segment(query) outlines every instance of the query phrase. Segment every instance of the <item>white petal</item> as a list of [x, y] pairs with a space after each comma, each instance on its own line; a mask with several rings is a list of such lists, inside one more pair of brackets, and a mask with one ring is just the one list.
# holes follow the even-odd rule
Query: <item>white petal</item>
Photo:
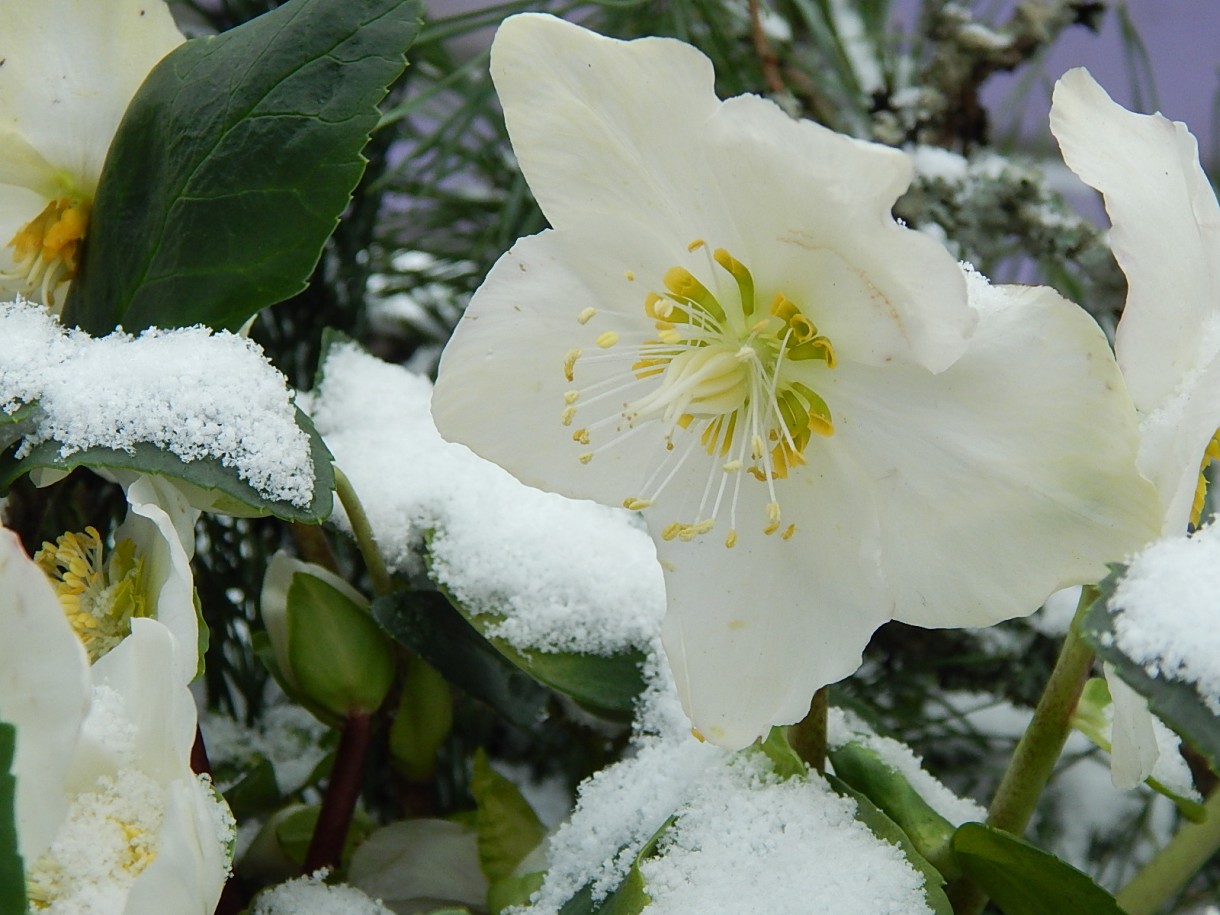
[[840, 357], [880, 364], [913, 359], [933, 371], [941, 371], [961, 355], [976, 321], [958, 265], [943, 247], [927, 236], [899, 226], [890, 214], [894, 202], [910, 183], [911, 159], [899, 151], [840, 135], [812, 122], [793, 120], [772, 103], [753, 96], [741, 96], [725, 102], [707, 125], [706, 151], [721, 217], [741, 238], [739, 250], [726, 241], [728, 249], [753, 271], [764, 305], [779, 291], [795, 302], [833, 342]]
[[1111, 740], [1111, 779], [1116, 788], [1127, 790], [1134, 788], [1151, 774], [1160, 753], [1154, 732], [1152, 714], [1145, 699], [1122, 680], [1108, 662], [1103, 668], [1112, 699], [1113, 720]]
[[[744, 481], [737, 509], [738, 543], [731, 549], [724, 546], [727, 524], [692, 542], [655, 540], [665, 573], [668, 607], [663, 626], [663, 639], [684, 709], [702, 735], [715, 744], [737, 749], [766, 734], [769, 726], [796, 722], [806, 715], [814, 690], [855, 672], [871, 633], [890, 616], [879, 568], [877, 515], [868, 484], [844, 452], [830, 452], [788, 479], [782, 491], [783, 524], [796, 523], [796, 531], [789, 540], [763, 534], [767, 488], [751, 478]], [[650, 528], [664, 527], [674, 517], [661, 513], [671, 507], [659, 504], [645, 512]]]
[[1134, 115], [1113, 102], [1085, 69], [1070, 70], [1055, 86], [1050, 123], [1066, 162], [1085, 182], [1102, 192], [1113, 226], [1111, 237], [1112, 248], [1128, 280], [1128, 297], [1115, 342], [1118, 359], [1137, 407], [1146, 414], [1153, 411], [1168, 398], [1182, 377], [1200, 364], [1199, 346], [1205, 325], [1216, 320], [1220, 282], [1220, 211], [1212, 188], [1199, 164], [1196, 140], [1183, 124], [1157, 116]]
[[1160, 509], [1154, 491], [1134, 467], [1137, 442], [1134, 411], [1101, 331], [1087, 314], [1045, 287], [980, 287], [987, 304], [969, 350], [954, 366], [937, 376], [912, 368], [869, 369], [843, 364], [829, 375], [835, 385], [823, 392], [838, 422], [835, 438], [855, 449], [878, 492], [884, 539], [883, 565], [895, 602], [895, 619], [925, 627], [982, 625], [1033, 612], [1053, 590], [1103, 577], [1107, 562], [1118, 561], [1157, 534]]
[[[751, 269], [764, 288], [792, 281], [778, 266], [806, 259], [808, 250], [829, 250], [866, 278], [883, 304], [858, 318], [874, 319], [856, 335], [870, 341], [878, 362], [910, 347], [922, 364], [939, 371], [959, 355], [975, 318], [966, 305], [960, 276], [948, 254], [929, 239], [895, 225], [889, 210], [908, 184], [913, 170], [908, 157], [896, 150], [838, 135], [812, 122], [793, 120], [771, 102], [750, 95], [718, 102], [709, 61], [687, 45], [667, 39], [611, 40], [550, 17], [524, 14], [507, 20], [496, 35], [492, 67], [515, 152], [531, 187], [553, 227], [564, 230], [597, 222], [606, 214], [626, 213], [673, 245], [704, 239], [712, 248], [724, 247]], [[813, 280], [807, 267], [797, 276]]]
[[[519, 240], [502, 256], [473, 298], [443, 354], [432, 401], [433, 416], [441, 436], [467, 445], [477, 454], [502, 466], [524, 483], [575, 498], [590, 498], [614, 505], [637, 491], [651, 468], [628, 449], [615, 449], [583, 465], [578, 458], [590, 449], [573, 440], [573, 431], [597, 418], [615, 415], [623, 408], [623, 398], [605, 400], [594, 412], [585, 412], [578, 400], [575, 420], [568, 426], [561, 424], [566, 392], [618, 374], [630, 381], [630, 357], [619, 361], [616, 368], [598, 367], [596, 337], [606, 329], [641, 335], [655, 333], [641, 306], [648, 287], [627, 281], [624, 275], [634, 264], [629, 261], [617, 278], [625, 290], [618, 301], [593, 288], [568, 265], [582, 235], [564, 245], [557, 232], [546, 232]], [[577, 317], [586, 305], [602, 309], [610, 323], [578, 324]], [[579, 384], [564, 378], [564, 358], [575, 348], [583, 353], [576, 366]], [[644, 433], [658, 455], [664, 444], [654, 426]]]
[[[700, 203], [682, 196], [690, 186], [712, 199], [716, 189], [702, 178], [697, 143], [702, 124], [717, 108], [711, 63], [698, 50], [670, 38], [647, 38], [628, 43], [607, 38], [550, 16], [531, 14], [510, 17], [500, 27], [493, 42], [491, 68], [516, 156], [538, 202], [552, 225], [559, 228], [599, 210], [614, 212], [630, 205], [661, 232], [689, 242], [697, 222], [687, 211]], [[694, 171], [696, 175], [678, 185], [670, 182], [671, 177]]]
[[[156, 620], [138, 618], [132, 620], [132, 632], [118, 646], [95, 662], [92, 669], [94, 683], [114, 690], [122, 699], [126, 716], [135, 727], [134, 754], [142, 771], [163, 783], [171, 781], [189, 767], [190, 751], [195, 739], [197, 714], [193, 698], [185, 683], [178, 675], [175, 640], [168, 629]], [[73, 770], [84, 780], [101, 764], [77, 760]]]
[[217, 829], [216, 801], [208, 789], [187, 770], [179, 773], [177, 779], [167, 785], [165, 814], [157, 846], [157, 856], [134, 882], [130, 890], [124, 915], [211, 915], [214, 911], [227, 877], [228, 867], [227, 852]]
[[129, 101], [153, 65], [183, 40], [162, 0], [40, 0], [36, 3], [7, 3], [3, 31], [0, 35], [0, 59], [6, 61], [0, 71], [0, 130], [11, 130], [22, 136], [84, 192], [93, 192], [107, 149]]
[[15, 802], [19, 849], [25, 861], [33, 861], [46, 849], [68, 808], [64, 784], [89, 701], [88, 660], [44, 574], [31, 560], [14, 533], [0, 528], [0, 720], [17, 726], [16, 749], [13, 769], [17, 782]]
[[194, 679], [199, 666], [198, 649], [199, 634], [190, 561], [194, 551], [194, 525], [201, 512], [190, 506], [185, 498], [170, 481], [160, 477], [141, 475], [126, 488], [130, 509], [128, 516], [116, 532], [116, 542], [128, 537], [135, 543], [139, 556], [143, 559], [145, 579], [154, 603], [156, 619], [167, 627], [174, 637], [176, 660], [181, 681], [187, 683]]

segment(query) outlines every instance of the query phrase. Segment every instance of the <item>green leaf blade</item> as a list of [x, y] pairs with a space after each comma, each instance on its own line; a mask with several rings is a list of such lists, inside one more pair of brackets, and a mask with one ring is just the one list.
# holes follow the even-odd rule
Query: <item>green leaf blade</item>
[[965, 823], [955, 832], [952, 842], [953, 851], [964, 874], [980, 886], [1006, 915], [1045, 915], [1049, 912], [1069, 912], [1073, 915], [1124, 915], [1114, 898], [1084, 874], [1050, 854], [1006, 832], [978, 823]]
[[302, 290], [365, 167], [361, 151], [379, 120], [377, 106], [406, 64], [404, 54], [419, 30], [420, 0], [295, 0], [226, 33], [185, 43], [155, 67], [130, 106], [109, 152], [94, 205], [81, 273], [71, 288], [64, 319], [98, 335], [121, 323], [127, 330], [200, 324], [235, 329], [260, 310]]

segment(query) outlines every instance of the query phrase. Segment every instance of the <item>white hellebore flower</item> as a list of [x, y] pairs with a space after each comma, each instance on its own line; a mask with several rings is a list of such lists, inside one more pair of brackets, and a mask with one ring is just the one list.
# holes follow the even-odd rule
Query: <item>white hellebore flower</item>
[[668, 610], [662, 633], [685, 709], [702, 736], [734, 748], [805, 715], [814, 690], [854, 672], [872, 631], [891, 618], [922, 626], [984, 625], [1030, 612], [1056, 587], [1099, 577], [1107, 559], [1149, 537], [1156, 498], [1134, 469], [1134, 415], [1103, 335], [1089, 317], [1048, 289], [992, 286], [963, 272], [933, 239], [895, 224], [890, 208], [913, 174], [908, 156], [794, 119], [754, 95], [718, 101], [709, 60], [673, 39], [611, 40], [551, 17], [523, 14], [503, 24], [492, 48], [492, 70], [519, 163], [553, 229], [516, 242], [476, 293], [442, 360], [432, 407], [439, 431], [541, 488], [642, 511], [666, 573]]
[[174, 637], [176, 679], [185, 684], [194, 679], [199, 666], [199, 627], [190, 562], [194, 552], [194, 527], [200, 513], [172, 483], [163, 477], [130, 474], [125, 487], [130, 509], [127, 517], [115, 532], [115, 547], [107, 552], [100, 534], [94, 528], [62, 534], [54, 543], [46, 542], [34, 558], [49, 578], [71, 625], [86, 649], [90, 662], [95, 662], [116, 647], [132, 630], [132, 619], [146, 617], [158, 619]]
[[[1217, 432], [1220, 422], [1220, 206], [1199, 161], [1197, 141], [1184, 124], [1156, 115], [1137, 115], [1116, 104], [1083, 67], [1067, 72], [1055, 86], [1050, 121], [1067, 165], [1087, 184], [1101, 192], [1112, 223], [1111, 248], [1128, 281], [1128, 294], [1115, 339], [1116, 357], [1139, 415], [1139, 468], [1155, 485], [1162, 504], [1161, 537], [1180, 537], [1200, 521], [1206, 486], [1202, 472], [1220, 453]], [[1158, 753], [1145, 700], [1107, 671], [1115, 708], [1112, 772], [1116, 785], [1130, 788], [1149, 775]]]
[[74, 276], [102, 166], [112, 139], [129, 101], [154, 65], [183, 41], [163, 0], [9, 0], [4, 5], [0, 44], [0, 239], [0, 297], [11, 298], [15, 292], [51, 307], [63, 306], [62, 285]]
[[18, 848], [24, 862], [27, 895], [34, 910], [51, 914], [87, 911], [104, 915], [207, 915], [213, 911], [227, 875], [233, 820], [207, 781], [194, 776], [188, 763], [197, 721], [194, 700], [175, 670], [174, 639], [157, 620], [134, 619], [130, 636], [91, 666], [48, 582], [10, 531], [0, 529], [0, 720], [16, 725], [15, 801]]

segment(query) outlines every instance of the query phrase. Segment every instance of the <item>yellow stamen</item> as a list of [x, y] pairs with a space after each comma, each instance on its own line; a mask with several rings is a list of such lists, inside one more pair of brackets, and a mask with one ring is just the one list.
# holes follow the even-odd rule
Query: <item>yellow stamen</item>
[[608, 329], [598, 336], [596, 340], [597, 345], [604, 349], [614, 346], [619, 341], [619, 333]]
[[78, 268], [81, 245], [87, 233], [91, 207], [91, 200], [65, 197], [50, 201], [40, 214], [21, 228], [7, 244], [13, 251], [14, 268], [0, 273], [0, 281], [15, 282], [18, 291], [32, 297], [37, 290], [44, 305], [54, 306], [57, 287], [74, 279]]
[[152, 608], [148, 606], [143, 579], [143, 558], [137, 556], [132, 540], [122, 540], [115, 546], [106, 562], [101, 537], [95, 528], [87, 527], [82, 533], [66, 532], [53, 543], [46, 541], [33, 558], [49, 580], [73, 629], [84, 646], [92, 663], [109, 652], [130, 633], [132, 618], [152, 615]]
[[585, 307], [578, 315], [577, 320], [579, 324], [583, 325], [588, 323], [597, 313], [596, 309], [592, 307]]

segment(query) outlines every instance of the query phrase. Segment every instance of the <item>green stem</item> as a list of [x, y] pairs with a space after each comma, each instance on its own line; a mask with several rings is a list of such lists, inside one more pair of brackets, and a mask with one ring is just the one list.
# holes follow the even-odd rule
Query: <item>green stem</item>
[[828, 687], [823, 687], [816, 691], [812, 698], [809, 712], [804, 719], [789, 728], [788, 735], [789, 744], [798, 756], [819, 772], [825, 772], [827, 742]]
[[[1090, 671], [1093, 658], [1091, 650], [1079, 637], [1079, 628], [1085, 612], [1099, 594], [1095, 587], [1085, 587], [1083, 591], [1071, 626], [1062, 646], [1058, 659], [1027, 728], [1016, 748], [990, 806], [987, 824], [1021, 837], [1051, 775], [1071, 730], [1071, 718]], [[957, 915], [971, 915], [981, 911], [986, 902], [986, 896], [976, 887], [960, 882], [949, 889]]]
[[372, 581], [375, 593], [379, 596], [391, 593], [394, 589], [393, 582], [377, 546], [368, 517], [359, 499], [345, 474], [335, 465], [335, 491], [348, 517], [357, 546], [364, 560]]
[[1130, 915], [1152, 915], [1159, 910], [1167, 900], [1182, 890], [1196, 872], [1220, 847], [1220, 790], [1215, 790], [1208, 798], [1204, 805], [1207, 817], [1202, 823], [1186, 823], [1161, 851], [1115, 896], [1119, 906]]

